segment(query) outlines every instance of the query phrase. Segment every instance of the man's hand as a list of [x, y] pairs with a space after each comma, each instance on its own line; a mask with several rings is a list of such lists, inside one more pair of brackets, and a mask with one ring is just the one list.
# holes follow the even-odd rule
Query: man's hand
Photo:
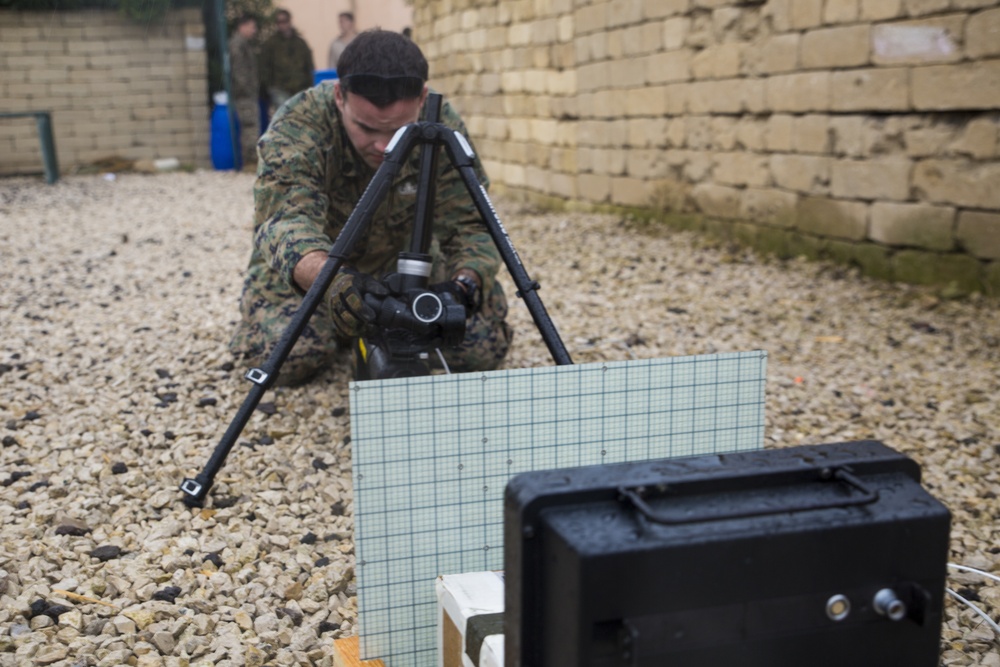
[[375, 322], [377, 312], [363, 301], [366, 294], [384, 297], [390, 293], [387, 287], [371, 276], [343, 267], [334, 280], [329, 292], [331, 314], [334, 324], [340, 333], [349, 338], [359, 337], [365, 334]]

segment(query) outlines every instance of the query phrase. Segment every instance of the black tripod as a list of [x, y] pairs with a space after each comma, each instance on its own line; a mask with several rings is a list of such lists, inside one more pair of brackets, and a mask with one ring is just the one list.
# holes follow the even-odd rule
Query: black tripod
[[436, 120], [413, 123], [399, 129], [385, 150], [385, 157], [330, 250], [326, 262], [270, 355], [261, 367], [250, 369], [244, 376], [254, 384], [202, 471], [194, 478], [185, 478], [180, 486], [186, 505], [201, 506], [226, 458], [264, 394], [273, 384], [281, 367], [349, 254], [385, 197], [412, 150], [418, 145], [423, 145], [416, 221], [411, 248], [422, 252], [401, 254], [398, 284], [389, 287], [401, 293], [392, 307], [380, 309], [380, 322], [399, 328], [422, 327], [435, 324], [431, 317], [437, 309], [447, 337], [448, 303], [435, 304], [419, 296], [434, 294], [425, 290], [427, 272], [418, 266], [422, 258], [411, 264], [408, 255], [425, 254], [430, 238], [430, 222], [433, 211], [433, 173], [437, 146], [443, 146], [450, 161], [458, 171], [512, 278], [556, 364], [569, 365], [572, 361], [537, 292], [539, 285], [529, 277], [514, 247], [473, 167], [475, 154], [462, 134], [436, 121], [441, 96], [428, 95], [428, 116]]

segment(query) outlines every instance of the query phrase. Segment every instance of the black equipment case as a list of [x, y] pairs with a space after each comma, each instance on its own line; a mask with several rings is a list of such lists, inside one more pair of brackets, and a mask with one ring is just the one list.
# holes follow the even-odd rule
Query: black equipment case
[[504, 525], [505, 584], [505, 667], [663, 666], [669, 667], [935, 667], [938, 663], [950, 521], [949, 511], [921, 487], [919, 465], [877, 441], [862, 441], [751, 452], [526, 473], [512, 478], [506, 489]]

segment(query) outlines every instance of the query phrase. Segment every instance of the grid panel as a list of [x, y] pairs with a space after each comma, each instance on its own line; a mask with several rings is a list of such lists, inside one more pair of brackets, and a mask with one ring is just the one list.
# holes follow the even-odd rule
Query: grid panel
[[502, 529], [504, 488], [511, 476], [528, 471], [759, 449], [763, 444], [766, 352], [749, 352], [474, 373], [351, 383], [355, 542], [361, 659], [382, 658], [389, 667], [429, 667], [435, 663], [435, 577], [442, 575], [503, 568]]

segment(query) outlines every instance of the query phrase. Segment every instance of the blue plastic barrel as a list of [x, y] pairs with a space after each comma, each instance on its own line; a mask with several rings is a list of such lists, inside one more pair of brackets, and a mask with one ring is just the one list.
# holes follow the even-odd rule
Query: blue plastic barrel
[[[232, 170], [239, 156], [235, 156], [233, 150], [233, 141], [230, 129], [229, 112], [225, 93], [216, 93], [214, 97], [215, 103], [211, 116], [210, 139], [210, 150], [213, 167], [217, 170]], [[238, 119], [235, 135], [239, 137]]]
[[327, 69], [323, 70], [315, 70], [313, 78], [314, 81], [313, 86], [317, 85], [323, 81], [328, 80], [334, 80], [338, 78], [338, 75], [336, 69]]

